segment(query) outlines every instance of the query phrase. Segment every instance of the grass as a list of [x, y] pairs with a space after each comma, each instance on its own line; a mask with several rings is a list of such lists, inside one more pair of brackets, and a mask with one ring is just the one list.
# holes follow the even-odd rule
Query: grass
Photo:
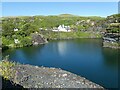
[[48, 32], [50, 33], [46, 33], [42, 34], [46, 37], [45, 38], [53, 39], [56, 38], [57, 39], [58, 38], [63, 39], [72, 38], [76, 39], [74, 38], [101, 38], [102, 37], [99, 33], [87, 32]]

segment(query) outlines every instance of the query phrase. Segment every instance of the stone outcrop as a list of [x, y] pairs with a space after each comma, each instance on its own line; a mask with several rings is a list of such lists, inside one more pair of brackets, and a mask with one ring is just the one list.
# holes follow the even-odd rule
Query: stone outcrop
[[32, 44], [35, 45], [43, 44], [47, 43], [47, 40], [43, 37], [44, 36], [38, 33], [35, 33], [31, 35], [32, 37]]
[[117, 14], [109, 16], [106, 18], [107, 25], [106, 23], [107, 28], [106, 26], [106, 31], [103, 38], [103, 47], [107, 47], [111, 48], [120, 49], [120, 14]]
[[103, 47], [112, 48], [116, 49], [120, 49], [120, 42], [119, 38], [120, 38], [119, 34], [117, 34], [107, 33], [103, 38]]
[[108, 42], [104, 41], [103, 43], [103, 47], [109, 48], [120, 49], [120, 45], [116, 42]]

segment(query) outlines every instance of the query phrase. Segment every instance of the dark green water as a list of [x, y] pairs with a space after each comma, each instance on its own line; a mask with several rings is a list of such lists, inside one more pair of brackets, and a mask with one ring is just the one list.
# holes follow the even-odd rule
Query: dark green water
[[63, 69], [71, 72], [84, 77], [96, 83], [105, 87], [106, 88], [117, 88], [118, 86], [118, 54], [120, 54], [120, 52], [119, 51], [114, 49], [104, 48], [102, 46], [102, 40], [98, 39], [79, 39], [75, 40], [68, 40], [52, 41], [47, 44], [38, 46], [31, 47], [27, 47], [16, 49], [10, 49], [4, 52], [3, 55], [4, 56], [9, 54], [10, 55], [10, 59], [21, 63], [34, 65], [52, 67], [61, 68]]

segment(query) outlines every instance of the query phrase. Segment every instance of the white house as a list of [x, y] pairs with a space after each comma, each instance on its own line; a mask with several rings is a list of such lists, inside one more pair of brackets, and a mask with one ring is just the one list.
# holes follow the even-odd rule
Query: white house
[[14, 39], [14, 43], [17, 44], [21, 42], [17, 39]]
[[57, 29], [51, 30], [57, 32], [59, 31], [64, 32], [70, 32], [71, 30], [70, 31], [70, 26], [64, 26], [64, 24], [63, 25], [59, 25], [59, 26]]
[[90, 24], [93, 26], [96, 24], [93, 22]]
[[16, 28], [14, 28], [14, 31], [18, 31], [18, 29]]

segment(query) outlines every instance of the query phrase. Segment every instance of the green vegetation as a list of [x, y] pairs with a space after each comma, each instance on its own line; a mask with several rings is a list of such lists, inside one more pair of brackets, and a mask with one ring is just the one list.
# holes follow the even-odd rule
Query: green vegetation
[[[45, 38], [50, 39], [60, 39], [77, 38], [101, 38], [101, 32], [105, 32], [103, 31], [107, 28], [108, 32], [118, 32], [118, 28], [114, 28], [118, 26], [111, 26], [111, 23], [107, 23], [107, 21], [111, 20], [111, 16], [112, 18], [114, 22], [116, 19], [119, 20], [119, 14], [113, 15], [106, 18], [98, 17], [95, 16], [91, 17], [85, 17], [68, 14], [60, 14], [62, 15], [54, 16], [28, 16], [10, 17], [5, 17], [1, 18], [2, 22], [2, 47], [16, 47], [31, 46], [32, 44], [32, 34], [37, 32], [38, 33], [43, 34]], [[53, 28], [57, 28], [60, 24], [61, 25], [63, 24], [66, 26], [70, 26], [70, 28], [72, 32], [52, 32]], [[16, 39], [18, 43], [15, 43], [15, 39]], [[112, 28], [110, 27], [114, 27]], [[115, 16], [115, 19], [114, 18]]]
[[101, 38], [102, 35], [100, 33], [86, 32], [51, 32], [43, 34], [46, 38], [53, 39], [69, 39], [82, 38]]
[[110, 33], [119, 33], [120, 31], [120, 14], [116, 14], [109, 16], [105, 19], [108, 21], [107, 28], [107, 32]]
[[106, 23], [107, 21], [106, 26], [106, 30], [105, 37], [107, 37], [107, 39], [104, 39], [103, 43], [103, 47], [108, 47], [118, 49], [120, 49], [120, 33], [119, 35], [120, 31], [120, 14], [116, 14], [109, 16], [106, 18]]
[[7, 58], [4, 60], [0, 61], [0, 75], [4, 77], [5, 79], [9, 79], [14, 77], [16, 72], [17, 71], [12, 68], [13, 67], [17, 64], [14, 62], [10, 62]]

